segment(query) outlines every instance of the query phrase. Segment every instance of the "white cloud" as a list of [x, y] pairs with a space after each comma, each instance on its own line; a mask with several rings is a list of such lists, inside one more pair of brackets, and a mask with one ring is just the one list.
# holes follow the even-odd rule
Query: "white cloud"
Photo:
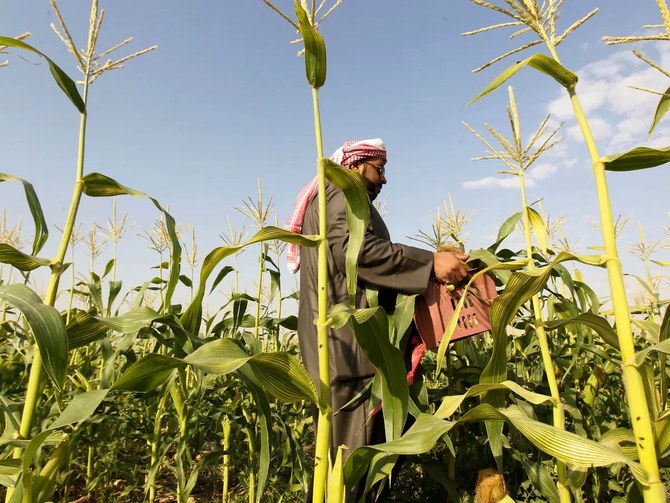
[[500, 188], [515, 189], [519, 187], [519, 182], [517, 177], [508, 176], [504, 178], [500, 177], [494, 177], [490, 176], [479, 179], [463, 182], [462, 186], [466, 189], [495, 188]]
[[[630, 48], [623, 48], [607, 58], [593, 62], [583, 67], [576, 72], [579, 77], [577, 88], [577, 94], [597, 143], [603, 151], [628, 149], [648, 141], [646, 135], [659, 99], [658, 95], [631, 88], [633, 86], [661, 92], [666, 90], [670, 84], [668, 77], [634, 56]], [[581, 131], [575, 123], [572, 106], [566, 92], [561, 92], [556, 98], [548, 103], [547, 110], [555, 119], [568, 119], [569, 124], [566, 128], [566, 135], [569, 140], [583, 141]], [[662, 43], [649, 43], [638, 45], [644, 55], [666, 67], [670, 67], [670, 46]], [[660, 132], [654, 133], [654, 140]]]
[[[508, 176], [502, 177], [495, 177], [491, 176], [463, 182], [462, 186], [466, 189], [489, 189], [494, 188], [515, 189], [519, 189], [519, 182], [517, 177]], [[525, 179], [525, 187], [535, 187], [538, 181], [543, 180], [550, 176], [554, 173], [558, 171], [558, 165], [551, 163], [539, 163], [534, 165], [526, 172]]]
[[542, 180], [548, 177], [557, 171], [558, 169], [556, 165], [551, 163], [542, 163], [531, 166], [526, 174], [526, 179], [538, 180]]

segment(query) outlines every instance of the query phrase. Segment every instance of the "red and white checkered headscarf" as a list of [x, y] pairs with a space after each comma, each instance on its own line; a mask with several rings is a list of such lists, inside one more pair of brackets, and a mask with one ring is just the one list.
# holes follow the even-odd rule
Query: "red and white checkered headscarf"
[[[377, 157], [382, 158], [386, 163], [387, 153], [383, 141], [379, 138], [356, 141], [347, 141], [331, 155], [330, 159], [344, 167], [349, 168], [356, 162], [366, 158]], [[318, 191], [318, 178], [315, 177], [301, 190], [296, 198], [292, 213], [284, 228], [292, 232], [301, 233], [304, 218], [307, 207]], [[287, 254], [287, 266], [290, 272], [295, 273], [300, 269], [300, 249], [298, 245], [289, 244]]]

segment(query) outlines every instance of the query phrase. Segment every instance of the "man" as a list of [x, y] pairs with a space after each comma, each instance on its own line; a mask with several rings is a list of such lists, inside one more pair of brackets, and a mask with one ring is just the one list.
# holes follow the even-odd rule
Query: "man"
[[[379, 287], [379, 304], [387, 310], [394, 309], [395, 293], [420, 294], [424, 292], [431, 278], [457, 284], [467, 276], [466, 256], [447, 252], [436, 253], [410, 246], [392, 242], [387, 228], [372, 202], [379, 194], [386, 182], [386, 149], [381, 139], [347, 142], [331, 156], [332, 160], [361, 174], [365, 180], [370, 201], [370, 219], [358, 261], [358, 286], [356, 296], [356, 308], [368, 307], [365, 293], [366, 285]], [[374, 420], [368, 421], [369, 404], [368, 400], [343, 410], [339, 410], [364, 389], [375, 373], [375, 368], [366, 358], [349, 326], [337, 330], [331, 329], [329, 336], [331, 390], [333, 411], [340, 411], [333, 416], [331, 452], [333, 460], [339, 446], [343, 444], [349, 448], [343, 452], [344, 460], [354, 448], [385, 441], [381, 413]], [[319, 383], [317, 332], [315, 321], [318, 317], [317, 296], [317, 248], [303, 247], [289, 251], [289, 268], [293, 270], [301, 269], [298, 334], [302, 358], [307, 370], [315, 383]], [[349, 301], [346, 282], [345, 259], [349, 233], [346, 218], [346, 206], [344, 192], [328, 182], [326, 188], [328, 257], [328, 307]], [[306, 234], [319, 234], [319, 217], [316, 179], [312, 181], [298, 196], [295, 210], [287, 228]]]

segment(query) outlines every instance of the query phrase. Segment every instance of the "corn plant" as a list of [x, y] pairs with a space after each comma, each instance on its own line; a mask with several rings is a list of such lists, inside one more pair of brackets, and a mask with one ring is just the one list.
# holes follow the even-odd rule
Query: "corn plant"
[[505, 27], [516, 27], [519, 31], [512, 36], [527, 33], [535, 37], [530, 42], [496, 58], [476, 70], [481, 70], [508, 56], [543, 43], [550, 55], [536, 54], [508, 68], [471, 101], [475, 101], [493, 91], [524, 67], [529, 66], [549, 75], [565, 88], [569, 95], [575, 115], [590, 154], [596, 184], [607, 264], [619, 344], [622, 358], [628, 404], [641, 462], [648, 474], [642, 481], [644, 501], [664, 501], [665, 490], [659, 474], [654, 430], [648, 404], [645, 398], [643, 372], [634, 362], [635, 351], [629, 311], [615, 237], [613, 220], [605, 171], [626, 171], [656, 166], [670, 160], [665, 150], [638, 148], [625, 153], [606, 157], [600, 155], [576, 92], [577, 76], [562, 66], [557, 51], [558, 45], [573, 31], [595, 14], [597, 9], [590, 12], [567, 28], [563, 33], [557, 32], [556, 25], [562, 0], [548, 0], [540, 3], [535, 0], [505, 0], [506, 7], [479, 0], [471, 0], [476, 4], [501, 14], [507, 18], [507, 22], [465, 33], [471, 35]]

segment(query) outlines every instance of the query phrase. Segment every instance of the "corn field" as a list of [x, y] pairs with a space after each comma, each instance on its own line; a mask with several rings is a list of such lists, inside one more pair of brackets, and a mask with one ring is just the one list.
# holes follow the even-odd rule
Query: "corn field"
[[[506, 94], [506, 107], [485, 112], [505, 128], [466, 122], [462, 124], [482, 148], [471, 153], [478, 170], [493, 166], [518, 188], [518, 210], [507, 216], [496, 215], [497, 237], [485, 246], [468, 249], [471, 278], [466, 289], [485, 273], [494, 279], [498, 294], [491, 307], [491, 331], [452, 342], [464, 295], [437, 348], [423, 355], [422, 370], [409, 385], [404, 359], [416, 296], [398, 295], [393, 313], [376, 306], [360, 310], [344, 304], [328, 309], [325, 275], [318, 317], [321, 383], [313, 382], [302, 364], [297, 341], [297, 287], [283, 268], [288, 243], [317, 248], [324, 265], [327, 248], [325, 210], [319, 235], [302, 235], [283, 230], [274, 204], [258, 181], [258, 194], [233, 203], [247, 223], [236, 229], [229, 219], [219, 247], [199, 251], [195, 230], [146, 188], [87, 168], [86, 145], [100, 78], [128, 66], [119, 78], [126, 78], [158, 49], [154, 45], [131, 50], [130, 39], [106, 45], [103, 7], [93, 0], [83, 45], [54, 0], [50, 0], [55, 35], [64, 43], [72, 60], [57, 63], [31, 42], [30, 34], [0, 34], [0, 50], [9, 62], [0, 77], [11, 81], [13, 68], [37, 57], [42, 64], [33, 74], [79, 117], [71, 197], [64, 222], [54, 222], [44, 211], [38, 190], [20, 171], [0, 174], [0, 191], [24, 194], [32, 236], [3, 208], [0, 233], [0, 492], [6, 503], [124, 501], [174, 502], [298, 502], [311, 493], [314, 501], [345, 502], [346, 488], [364, 480], [368, 489], [380, 482], [390, 487], [389, 501], [436, 501], [665, 502], [670, 495], [670, 315], [668, 294], [670, 234], [666, 201], [659, 201], [658, 223], [665, 237], [648, 242], [640, 226], [640, 241], [630, 250], [646, 273], [635, 278], [641, 289], [631, 292], [617, 234], [622, 224], [614, 216], [607, 183], [611, 175], [634, 178], [641, 169], [667, 170], [670, 147], [637, 147], [621, 152], [600, 152], [582, 102], [579, 75], [564, 66], [561, 42], [597, 14], [597, 9], [558, 23], [564, 0], [469, 0], [488, 24], [464, 33], [465, 37], [499, 37], [502, 30], [520, 45], [475, 69], [491, 82], [473, 94], [469, 107], [485, 107], [490, 94]], [[571, 247], [560, 220], [547, 217], [565, 210], [529, 201], [527, 188], [540, 159], [561, 144], [562, 125], [548, 116], [537, 125], [522, 122], [526, 110], [539, 105], [513, 87], [532, 72], [565, 92], [591, 163], [598, 211], [598, 244], [584, 254]], [[319, 28], [333, 16], [346, 16], [346, 2], [258, 2], [258, 9], [286, 26], [286, 43], [296, 34], [313, 112], [314, 135], [303, 139], [309, 153], [316, 138], [315, 170], [324, 197], [326, 179], [346, 195], [349, 230], [347, 276], [351, 294], [357, 288], [357, 260], [369, 217], [368, 198], [361, 176], [330, 161], [324, 153], [319, 93], [328, 88], [327, 54], [339, 41], [325, 39]], [[349, 324], [377, 373], [367, 392], [385, 420], [386, 442], [353, 450], [345, 461], [328, 436], [333, 412], [328, 384], [328, 329]], [[156, 262], [140, 281], [130, 286], [121, 271], [132, 266], [120, 259], [134, 216], [118, 211], [117, 203], [134, 197], [155, 215], [155, 225], [139, 232]], [[413, 239], [432, 249], [464, 245], [472, 209], [457, 209], [449, 196], [428, 230], [416, 229]], [[660, 35], [609, 36], [604, 43], [670, 42], [670, 13], [664, 0], [657, 0]], [[649, 136], [666, 120], [670, 89], [642, 89], [658, 97], [656, 110], [649, 110]], [[107, 198], [111, 211], [105, 224], [93, 221], [82, 209], [90, 198]], [[670, 71], [636, 48], [633, 56], [670, 79]], [[606, 270], [606, 290], [587, 284], [588, 270]], [[243, 253], [255, 264], [251, 273], [237, 262]]]

